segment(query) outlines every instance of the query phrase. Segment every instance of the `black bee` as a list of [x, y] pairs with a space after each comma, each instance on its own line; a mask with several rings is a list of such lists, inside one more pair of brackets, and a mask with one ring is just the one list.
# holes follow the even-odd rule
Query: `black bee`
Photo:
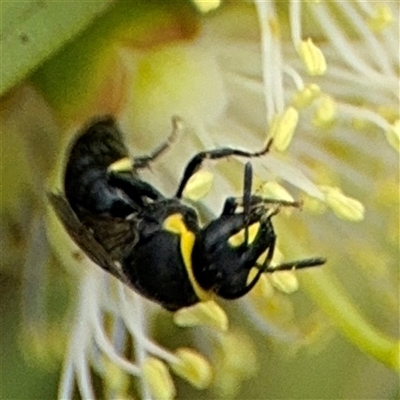
[[[92, 122], [79, 133], [68, 154], [64, 178], [64, 193], [50, 193], [49, 198], [53, 208], [69, 234], [86, 255], [102, 268], [144, 296], [172, 311], [218, 296], [225, 299], [236, 299], [248, 293], [258, 281], [262, 273], [315, 266], [326, 263], [322, 257], [281, 264], [273, 269], [270, 265], [274, 250], [276, 237], [271, 219], [282, 206], [298, 206], [298, 203], [264, 199], [251, 193], [252, 169], [250, 162], [245, 165], [243, 197], [228, 197], [220, 215], [205, 226], [200, 225], [196, 210], [181, 201], [182, 194], [190, 178], [201, 166], [204, 159], [219, 159], [231, 156], [258, 157], [267, 153], [271, 142], [261, 151], [253, 153], [230, 148], [221, 148], [196, 154], [186, 166], [177, 191], [174, 197], [166, 197], [150, 184], [140, 178], [138, 171], [146, 167], [166, 150], [175, 137], [176, 125], [171, 137], [150, 155], [136, 158], [130, 157], [121, 133], [113, 118], [105, 117]], [[255, 266], [258, 270], [257, 274], [249, 281], [249, 272]]]

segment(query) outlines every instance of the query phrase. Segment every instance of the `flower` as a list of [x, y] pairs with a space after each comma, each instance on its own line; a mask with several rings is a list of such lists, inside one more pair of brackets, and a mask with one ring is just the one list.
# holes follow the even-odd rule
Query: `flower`
[[[92, 93], [90, 105], [81, 106], [79, 98], [65, 105], [61, 96], [46, 89], [58, 62], [50, 60], [31, 78], [71, 133], [90, 114], [111, 110], [118, 115], [134, 154], [148, 152], [167, 136], [172, 116], [177, 115], [184, 121], [180, 138], [163, 158], [142, 175], [165, 193], [173, 193], [184, 164], [199, 150], [224, 146], [259, 150], [270, 137], [274, 138], [271, 152], [262, 159], [254, 159], [255, 190], [271, 197], [302, 199], [304, 211], [286, 210], [274, 218], [279, 248], [273, 262], [323, 254], [329, 262], [318, 270], [264, 275], [251, 294], [227, 308], [236, 328], [224, 333], [214, 327], [226, 326], [222, 309], [212, 314], [206, 309], [175, 319], [202, 323], [221, 312], [213, 328], [197, 327], [189, 349], [168, 350], [166, 337], [172, 331], [178, 338], [179, 334], [170, 324], [164, 333], [151, 326], [161, 311], [84, 259], [50, 212], [49, 216], [50, 241], [63, 264], [76, 267], [79, 284], [74, 323], [70, 337], [58, 397], [71, 399], [75, 384], [84, 399], [96, 397], [91, 377], [92, 369], [103, 377], [106, 397], [127, 397], [131, 392], [129, 376], [133, 376], [143, 398], [171, 398], [176, 394], [171, 372], [199, 387], [208, 386], [213, 364], [214, 386], [221, 397], [265, 396], [266, 390], [273, 397], [293, 397], [293, 388], [273, 382], [290, 382], [293, 375], [311, 375], [314, 385], [296, 386], [296, 397], [323, 397], [329, 392], [319, 386], [320, 375], [330, 379], [329, 389], [334, 397], [366, 397], [366, 381], [330, 373], [332, 358], [318, 364], [316, 373], [293, 357], [285, 363], [275, 357], [272, 368], [264, 359], [272, 341], [288, 350], [279, 352], [285, 358], [302, 352], [323, 347], [328, 354], [357, 354], [357, 365], [368, 363], [366, 374], [377, 371], [387, 379], [393, 379], [390, 372], [382, 372], [375, 362], [349, 350], [343, 342], [331, 339], [338, 347], [331, 349], [325, 340], [331, 330], [339, 331], [356, 347], [392, 369], [399, 370], [399, 341], [396, 335], [398, 308], [398, 157], [399, 118], [398, 69], [397, 5], [387, 2], [376, 4], [361, 2], [272, 2], [228, 3], [205, 15], [193, 13], [184, 4], [178, 21], [162, 6], [154, 10], [155, 20], [145, 17], [140, 29], [132, 33], [124, 22], [114, 28], [116, 33], [107, 36], [92, 63], [99, 66], [102, 53], [119, 68], [99, 67], [87, 92]], [[215, 177], [210, 193], [198, 201], [207, 214], [218, 214], [226, 195], [240, 195], [243, 170], [243, 159], [206, 163], [204, 169]], [[235, 382], [257, 382], [244, 393], [238, 384], [233, 391], [228, 377], [235, 375]], [[165, 32], [173, 32], [172, 39], [164, 42], [152, 21], [160, 24]], [[348, 393], [336, 385], [338, 379], [348, 379]], [[154, 330], [161, 338], [160, 343], [151, 338]], [[349, 373], [345, 360], [338, 369]], [[191, 349], [195, 344], [208, 358]], [[389, 386], [375, 396], [388, 395]], [[254, 344], [259, 351], [257, 371]], [[75, 94], [81, 89], [69, 81]], [[110, 84], [99, 85], [103, 75]], [[71, 100], [66, 87], [61, 94]], [[232, 357], [236, 347], [240, 357]], [[257, 339], [252, 345], [249, 335]], [[301, 293], [313, 300], [309, 303]]]

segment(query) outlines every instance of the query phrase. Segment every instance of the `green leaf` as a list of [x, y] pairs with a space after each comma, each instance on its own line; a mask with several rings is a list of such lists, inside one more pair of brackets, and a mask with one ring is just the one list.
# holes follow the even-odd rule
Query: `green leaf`
[[1, 95], [22, 79], [66, 42], [71, 39], [81, 31], [97, 16], [104, 12], [113, 4], [113, 0], [79, 1], [44, 1], [40, 0], [30, 1], [6, 1], [2, 0], [0, 12], [1, 23], [0, 32], [1, 56], [1, 72], [0, 91]]

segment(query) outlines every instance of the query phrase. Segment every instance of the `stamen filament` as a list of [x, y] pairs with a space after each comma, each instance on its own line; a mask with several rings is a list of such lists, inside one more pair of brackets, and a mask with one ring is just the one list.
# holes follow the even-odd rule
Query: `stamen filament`
[[291, 0], [289, 6], [289, 11], [290, 23], [292, 42], [295, 49], [297, 48], [302, 39], [301, 16], [301, 1]]
[[299, 73], [293, 68], [290, 66], [285, 64], [283, 67], [283, 71], [292, 79], [295, 85], [297, 90], [300, 91], [304, 89], [305, 85], [303, 80]]
[[88, 305], [86, 301], [87, 293], [96, 293], [96, 284], [97, 275], [89, 273], [82, 277], [82, 282], [79, 291], [79, 296], [78, 303], [79, 307], [76, 313], [76, 317], [74, 326], [63, 367], [58, 395], [60, 399], [71, 399], [74, 387], [74, 376], [76, 376], [76, 380], [81, 394], [86, 398], [95, 398], [92, 385], [90, 374], [88, 367], [87, 352], [90, 348], [90, 325], [86, 323], [86, 318]]
[[61, 400], [67, 400], [72, 399], [72, 397], [74, 386], [74, 368], [72, 346], [72, 340], [71, 340], [67, 350], [66, 355], [64, 359], [60, 378], [60, 382], [58, 388], [58, 394], [57, 398]]
[[356, 0], [356, 2], [361, 9], [368, 15], [372, 15], [373, 13], [373, 9], [370, 4], [370, 3], [364, 0]]
[[[267, 112], [267, 120], [270, 124], [275, 114], [283, 111], [284, 105], [281, 58], [281, 54], [278, 33], [272, 31], [271, 24], [276, 23], [276, 17], [273, 8], [273, 4], [269, 2], [254, 1], [257, 10], [261, 34], [262, 76], [263, 74], [264, 90]], [[273, 64], [269, 60], [274, 60]]]
[[326, 32], [327, 37], [345, 62], [351, 67], [360, 73], [364, 74], [366, 78], [373, 80], [379, 79], [379, 74], [365, 63], [358, 55], [358, 51], [345, 36], [331, 17], [324, 2], [322, 2], [310, 8], [315, 15], [315, 19], [320, 25], [322, 30]]
[[[142, 339], [146, 336], [145, 329], [142, 300], [139, 295], [133, 292], [130, 293], [133, 301], [129, 304], [133, 304], [134, 311], [129, 312], [128, 307], [129, 307], [126, 297], [125, 289], [126, 289], [122, 283], [118, 282], [118, 292], [120, 300], [122, 304], [122, 315], [129, 331], [135, 339], [135, 349], [136, 361], [140, 370], [147, 357], [147, 353]], [[151, 399], [150, 390], [147, 383], [143, 378], [140, 381], [141, 393], [143, 399]]]
[[[147, 353], [151, 353], [159, 358], [164, 360], [170, 363], [177, 362], [177, 358], [173, 353], [169, 352], [161, 347], [160, 345], [156, 344], [149, 339], [147, 337], [142, 331], [138, 329], [135, 323], [128, 315], [132, 315], [132, 310], [129, 309], [129, 304], [132, 302], [128, 302], [123, 285], [119, 283], [119, 291], [121, 302], [123, 305], [122, 310], [122, 315], [129, 331], [135, 339], [135, 344], [136, 341], [140, 342], [147, 356]], [[131, 296], [140, 296], [135, 293]]]
[[136, 376], [140, 375], [140, 369], [136, 365], [122, 357], [116, 352], [114, 346], [110, 342], [107, 337], [105, 333], [100, 320], [99, 315], [92, 320], [94, 332], [94, 336], [96, 343], [99, 347], [102, 352], [115, 364], [130, 374]]
[[93, 388], [89, 366], [89, 360], [85, 351], [81, 356], [75, 359], [76, 375], [77, 384], [78, 384], [79, 391], [84, 399], [95, 399], [96, 397], [94, 393]]
[[385, 131], [389, 129], [390, 125], [385, 119], [378, 114], [365, 108], [355, 106], [350, 104], [338, 103], [339, 109], [340, 107], [341, 116], [350, 116], [354, 118], [359, 118], [370, 122], [374, 124], [380, 128]]
[[304, 286], [315, 302], [332, 318], [349, 340], [366, 353], [371, 355], [383, 363], [390, 368], [399, 371], [400, 343], [393, 339], [386, 336], [377, 330], [366, 321], [348, 297], [335, 277], [326, 269], [310, 274], [299, 276]]
[[388, 75], [394, 75], [394, 71], [387, 57], [387, 53], [382, 48], [381, 44], [373, 34], [365, 22], [360, 16], [350, 2], [342, 1], [336, 1], [336, 4], [347, 16], [352, 25], [352, 29], [353, 28], [357, 29], [361, 36], [365, 41], [368, 48], [368, 52], [373, 55], [372, 61], [378, 64], [383, 74]]
[[286, 181], [294, 185], [305, 192], [309, 195], [316, 198], [320, 200], [325, 199], [322, 193], [315, 184], [302, 173], [299, 169], [292, 166], [288, 163], [271, 156], [264, 161], [263, 168], [267, 170], [274, 170], [277, 176]]

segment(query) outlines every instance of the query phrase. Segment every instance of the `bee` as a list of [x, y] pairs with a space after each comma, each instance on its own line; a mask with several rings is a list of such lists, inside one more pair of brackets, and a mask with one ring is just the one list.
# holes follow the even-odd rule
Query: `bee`
[[[215, 160], [235, 156], [247, 158], [264, 156], [269, 150], [271, 141], [261, 151], [252, 153], [227, 147], [196, 153], [186, 166], [174, 197], [167, 197], [139, 176], [140, 170], [147, 167], [166, 151], [175, 138], [177, 129], [177, 120], [173, 119], [173, 133], [152, 154], [140, 157], [131, 157], [123, 139], [121, 131], [113, 117], [104, 117], [92, 121], [79, 133], [69, 150], [65, 167], [63, 192], [48, 194], [50, 202], [62, 224], [73, 240], [92, 261], [143, 296], [172, 311], [217, 297], [233, 300], [246, 295], [255, 285], [263, 273], [322, 265], [327, 261], [320, 257], [291, 262], [272, 267], [271, 262], [275, 248], [276, 236], [271, 219], [283, 206], [298, 207], [300, 203], [266, 199], [251, 193], [253, 169], [250, 162], [245, 163], [243, 196], [239, 197], [227, 197], [220, 215], [202, 227], [195, 208], [183, 202], [182, 195], [189, 180], [206, 159]], [[250, 271], [254, 266], [258, 270], [253, 278], [249, 278]]]

